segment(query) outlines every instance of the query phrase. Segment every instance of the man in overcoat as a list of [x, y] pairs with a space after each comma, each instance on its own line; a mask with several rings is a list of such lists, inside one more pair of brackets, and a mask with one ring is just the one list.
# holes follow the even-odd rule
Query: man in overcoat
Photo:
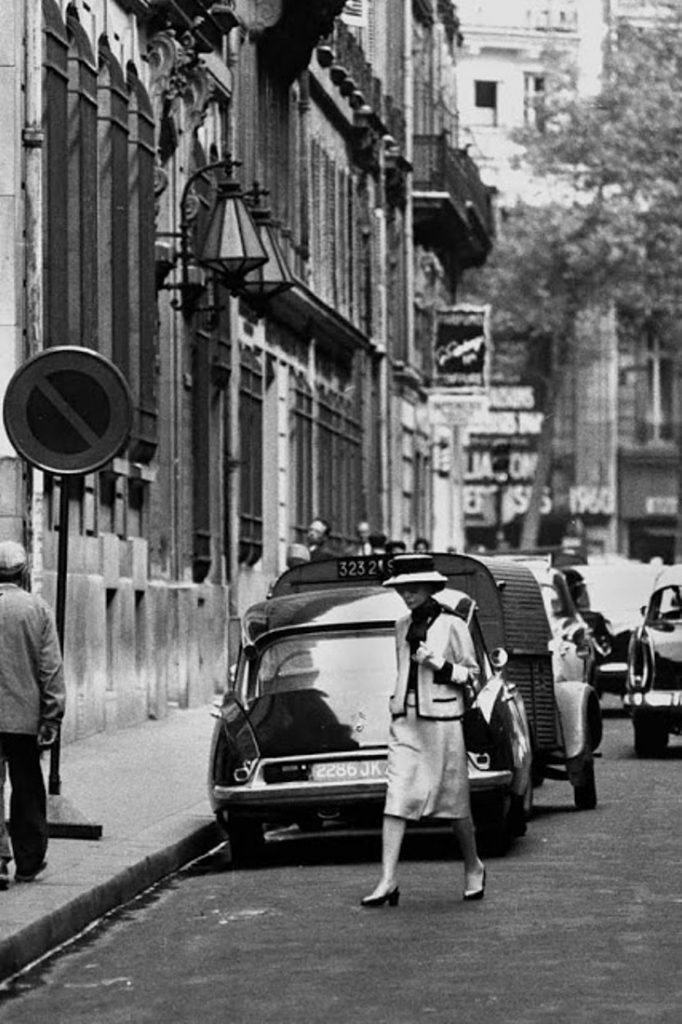
[[[22, 545], [12, 541], [0, 542], [0, 757], [6, 761], [11, 788], [9, 829], [15, 865], [15, 880], [23, 882], [33, 881], [46, 865], [45, 857], [48, 840], [46, 794], [40, 758], [41, 751], [56, 741], [65, 706], [65, 689], [62, 656], [53, 613], [45, 600], [25, 590], [27, 578], [27, 555]], [[7, 878], [7, 856], [3, 860]]]

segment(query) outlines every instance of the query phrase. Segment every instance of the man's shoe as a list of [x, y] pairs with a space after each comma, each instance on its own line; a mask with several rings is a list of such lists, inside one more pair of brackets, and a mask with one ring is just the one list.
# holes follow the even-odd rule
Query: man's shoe
[[47, 868], [47, 861], [43, 861], [43, 863], [31, 872], [27, 872], [23, 873], [18, 871], [15, 874], [15, 881], [20, 882], [33, 882], [39, 874]]
[[10, 879], [8, 869], [8, 861], [3, 858], [0, 862], [0, 892], [8, 889], [10, 883]]

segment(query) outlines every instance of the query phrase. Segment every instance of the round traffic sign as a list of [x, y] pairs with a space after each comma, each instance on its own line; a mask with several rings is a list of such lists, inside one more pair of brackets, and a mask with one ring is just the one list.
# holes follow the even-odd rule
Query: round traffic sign
[[122, 374], [107, 358], [89, 349], [73, 346], [62, 346], [46, 349], [20, 366], [9, 381], [3, 404], [4, 426], [11, 442], [20, 455], [37, 468], [59, 475], [84, 474], [98, 469], [119, 453], [128, 441], [132, 418], [132, 404], [129, 388]]

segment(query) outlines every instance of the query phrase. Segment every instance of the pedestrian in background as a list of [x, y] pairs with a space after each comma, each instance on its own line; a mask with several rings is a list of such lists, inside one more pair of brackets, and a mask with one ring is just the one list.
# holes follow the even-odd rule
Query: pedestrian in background
[[413, 549], [415, 553], [425, 554], [431, 552], [431, 547], [430, 543], [427, 538], [423, 537], [417, 537], [415, 540]]
[[360, 520], [356, 527], [356, 534], [357, 540], [356, 544], [350, 553], [359, 556], [366, 556], [372, 554], [372, 547], [370, 541], [371, 527], [369, 522], [365, 520]]
[[398, 554], [406, 553], [407, 549], [406, 543], [402, 540], [391, 540], [386, 543], [386, 552], [387, 556], [392, 557]]
[[466, 623], [433, 597], [446, 585], [446, 577], [436, 571], [432, 556], [407, 554], [393, 557], [391, 577], [382, 585], [395, 588], [411, 612], [396, 622], [397, 679], [390, 701], [391, 722], [388, 745], [387, 786], [382, 835], [382, 875], [374, 891], [360, 902], [365, 907], [396, 906], [399, 899], [397, 867], [407, 821], [428, 817], [451, 819], [464, 861], [464, 900], [481, 900], [485, 893], [486, 870], [478, 855], [471, 811], [466, 753], [462, 725], [465, 686], [476, 692], [479, 672], [473, 642]]
[[43, 599], [26, 591], [27, 557], [24, 548], [17, 542], [0, 542], [0, 757], [6, 760], [11, 788], [9, 829], [15, 865], [15, 880], [25, 882], [33, 881], [44, 868], [48, 839], [46, 795], [40, 759], [42, 749], [50, 746], [57, 738], [65, 704], [64, 674], [59, 640], [52, 611]]
[[370, 535], [369, 540], [371, 547], [371, 555], [382, 555], [386, 553], [386, 548], [387, 538], [385, 534], [380, 532], [375, 532]]
[[307, 537], [307, 544], [311, 561], [325, 560], [334, 556], [329, 546], [329, 537], [331, 530], [329, 522], [321, 517], [315, 517], [311, 522], [308, 528]]

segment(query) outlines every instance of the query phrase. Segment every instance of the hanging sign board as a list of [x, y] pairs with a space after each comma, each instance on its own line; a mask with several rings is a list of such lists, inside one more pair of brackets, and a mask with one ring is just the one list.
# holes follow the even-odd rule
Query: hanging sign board
[[438, 311], [434, 349], [432, 386], [436, 390], [464, 394], [484, 393], [487, 387], [490, 361], [489, 306], [457, 306]]

